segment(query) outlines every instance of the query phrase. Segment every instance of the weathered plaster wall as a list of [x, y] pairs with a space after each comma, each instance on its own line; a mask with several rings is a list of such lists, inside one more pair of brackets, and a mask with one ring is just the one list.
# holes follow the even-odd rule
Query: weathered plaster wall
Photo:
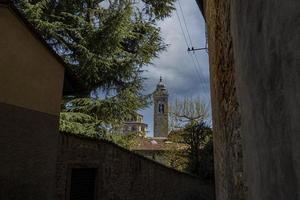
[[209, 200], [213, 199], [214, 193], [213, 187], [202, 182], [198, 179], [191, 176], [166, 167], [160, 164], [128, 151], [106, 141], [86, 139], [68, 135], [61, 134], [60, 139], [60, 152], [57, 167], [57, 179], [58, 199], [64, 200], [67, 195], [65, 191], [69, 191], [70, 184], [70, 170], [77, 167], [90, 168], [88, 167], [97, 168], [97, 199], [106, 200], [114, 199], [127, 200]]
[[63, 84], [64, 67], [53, 55], [34, 35], [12, 9], [11, 6], [0, 4], [0, 200], [51, 200], [55, 199], [55, 186], [59, 115]]
[[275, 1], [256, 0], [250, 1], [233, 0], [229, 1], [221, 0], [204, 0], [204, 8], [205, 18], [208, 26], [210, 63], [213, 115], [215, 158], [216, 191], [218, 200], [228, 200], [245, 199], [250, 200], [299, 199], [300, 183], [300, 150], [299, 146], [300, 138], [300, 64], [299, 59], [300, 5], [299, 0]]
[[60, 105], [63, 85], [64, 67], [49, 51], [40, 40], [36, 38], [24, 23], [19, 18], [12, 9], [7, 6], [0, 5], [0, 66], [1, 70], [0, 77], [0, 102], [26, 108], [29, 109], [54, 115], [58, 115], [60, 111]]
[[241, 130], [243, 134], [245, 175], [247, 179], [248, 191], [247, 200], [275, 200], [300, 199], [300, 193], [300, 99], [300, 0], [269, 0], [271, 1], [261, 0], [243, 1], [233, 0], [232, 4], [230, 25], [232, 29], [235, 65], [237, 85], [237, 94], [240, 105], [241, 115]]

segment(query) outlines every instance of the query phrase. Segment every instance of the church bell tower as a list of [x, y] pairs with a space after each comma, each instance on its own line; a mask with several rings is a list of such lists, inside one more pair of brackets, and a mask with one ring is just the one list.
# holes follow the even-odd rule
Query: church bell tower
[[160, 80], [158, 84], [157, 85], [156, 89], [153, 94], [154, 108], [154, 137], [167, 137], [168, 135], [168, 93], [166, 88], [164, 84], [163, 85], [162, 77], [160, 77]]

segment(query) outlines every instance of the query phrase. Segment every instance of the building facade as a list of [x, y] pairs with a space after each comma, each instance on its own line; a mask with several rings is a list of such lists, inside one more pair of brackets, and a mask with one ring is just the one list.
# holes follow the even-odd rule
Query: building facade
[[154, 110], [154, 137], [167, 137], [168, 135], [168, 92], [164, 83], [163, 82], [162, 77], [160, 77], [160, 81], [157, 85], [156, 89], [153, 94]]
[[45, 43], [33, 28], [13, 5], [7, 1], [0, 1], [0, 95], [0, 157], [1, 161], [0, 168], [0, 199], [4, 200], [11, 199], [51, 200], [55, 199], [56, 171], [57, 149], [59, 132], [58, 127], [60, 107], [63, 89], [64, 75], [65, 68], [61, 60]]
[[142, 136], [146, 136], [147, 132], [148, 125], [145, 122], [144, 124], [143, 115], [137, 114], [136, 115], [127, 119], [123, 126], [122, 134], [123, 133], [125, 135], [137, 133], [141, 135]]

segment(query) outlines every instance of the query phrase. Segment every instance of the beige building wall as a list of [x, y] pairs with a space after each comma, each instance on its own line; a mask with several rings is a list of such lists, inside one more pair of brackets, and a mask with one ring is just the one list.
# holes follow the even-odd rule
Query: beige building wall
[[22, 21], [17, 18], [13, 12], [6, 7], [0, 5], [0, 64], [1, 71], [0, 76], [0, 103], [5, 103], [21, 107], [54, 115], [58, 115], [60, 110], [60, 104], [63, 84], [64, 68], [55, 57], [51, 55], [49, 51], [31, 32]]
[[64, 74], [64, 66], [48, 48], [43, 43], [27, 25], [25, 19], [20, 18], [18, 11], [11, 5], [4, 5], [0, 3], [0, 144], [1, 148], [0, 155], [1, 162], [0, 167], [0, 199], [20, 199], [43, 200], [51, 200], [56, 199], [56, 168], [58, 137], [59, 115], [63, 84]]

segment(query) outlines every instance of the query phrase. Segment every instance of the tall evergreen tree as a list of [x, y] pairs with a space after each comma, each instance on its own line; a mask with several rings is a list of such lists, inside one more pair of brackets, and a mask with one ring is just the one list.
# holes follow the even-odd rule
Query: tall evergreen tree
[[174, 0], [143, 0], [139, 1], [127, 0], [15, 0], [16, 4], [33, 24], [42, 34], [45, 39], [64, 60], [69, 65], [69, 69], [80, 84], [82, 90], [71, 98], [66, 99], [61, 116], [61, 130], [88, 134], [99, 135], [115, 124], [119, 124], [129, 115], [133, 115], [135, 111], [146, 106], [149, 102], [148, 96], [143, 94], [143, 66], [150, 64], [152, 59], [158, 56], [158, 53], [166, 48], [160, 34], [160, 29], [155, 25], [157, 21], [169, 16], [173, 8]]

